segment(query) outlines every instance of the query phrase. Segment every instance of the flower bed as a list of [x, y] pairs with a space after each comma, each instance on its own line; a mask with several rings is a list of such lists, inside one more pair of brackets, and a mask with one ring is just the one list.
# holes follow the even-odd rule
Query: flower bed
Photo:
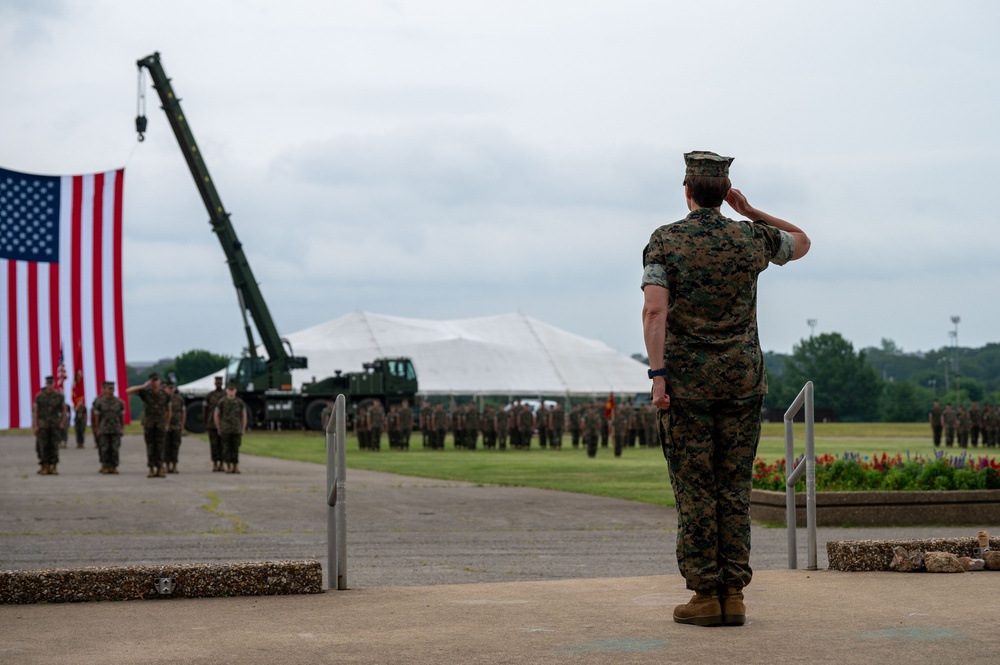
[[[817, 521], [819, 526], [950, 525], [1000, 525], [1000, 464], [993, 458], [968, 456], [967, 452], [953, 457], [939, 452], [932, 460], [921, 456], [884, 455], [865, 458], [849, 453], [838, 458], [828, 454], [817, 458]], [[770, 464], [757, 459], [754, 469], [751, 515], [756, 520], [784, 523], [786, 519], [785, 460]], [[796, 486], [796, 523], [804, 526], [806, 503], [804, 477]]]
[[[854, 453], [846, 453], [838, 457], [829, 454], [816, 458], [816, 491], [848, 492], [859, 491], [924, 491], [989, 490], [1000, 489], [1000, 463], [994, 458], [983, 456], [971, 456], [966, 453], [950, 456], [938, 450], [932, 459], [919, 455], [902, 457], [902, 453], [890, 458], [885, 452], [880, 456], [862, 457]], [[786, 471], [784, 458], [770, 465], [759, 459], [754, 463], [753, 488], [785, 492]], [[797, 492], [806, 490], [804, 476], [796, 485]]]

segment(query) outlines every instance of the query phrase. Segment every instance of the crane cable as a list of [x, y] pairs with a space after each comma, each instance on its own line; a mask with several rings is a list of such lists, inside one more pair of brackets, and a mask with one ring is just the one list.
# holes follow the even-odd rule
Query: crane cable
[[138, 68], [138, 88], [136, 125], [137, 137], [139, 142], [144, 141], [144, 135], [147, 125], [147, 119], [145, 115], [146, 105], [146, 100], [145, 95], [146, 89], [144, 68], [140, 65]]

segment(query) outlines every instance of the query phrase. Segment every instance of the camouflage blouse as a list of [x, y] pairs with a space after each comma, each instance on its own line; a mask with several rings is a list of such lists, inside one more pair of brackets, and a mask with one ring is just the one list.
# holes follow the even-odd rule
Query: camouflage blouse
[[683, 220], [657, 228], [644, 250], [642, 287], [649, 285], [663, 286], [669, 293], [664, 355], [668, 395], [683, 399], [737, 399], [768, 392], [759, 340], [756, 313], [758, 275], [772, 262], [780, 266], [792, 258], [795, 242], [790, 234], [761, 222], [734, 221], [722, 215], [718, 209], [701, 208], [693, 211]]
[[170, 409], [170, 420], [167, 429], [171, 431], [180, 431], [183, 426], [182, 420], [184, 413], [185, 405], [183, 397], [175, 392], [169, 399]]
[[219, 434], [241, 434], [243, 431], [242, 419], [245, 408], [244, 402], [238, 397], [231, 399], [225, 397], [217, 403], [215, 411], [219, 416]]
[[123, 421], [125, 405], [121, 399], [115, 396], [100, 395], [94, 401], [92, 407], [92, 414], [98, 417], [97, 435], [104, 435], [121, 434], [123, 430]]
[[38, 428], [58, 428], [62, 422], [64, 405], [64, 398], [63, 394], [55, 390], [49, 391], [44, 389], [35, 396], [34, 403], [36, 415], [36, 420]]
[[144, 409], [142, 417], [142, 424], [145, 429], [158, 428], [164, 428], [165, 430], [169, 401], [169, 397], [164, 390], [154, 391], [149, 388], [143, 388], [136, 393], [144, 403]]

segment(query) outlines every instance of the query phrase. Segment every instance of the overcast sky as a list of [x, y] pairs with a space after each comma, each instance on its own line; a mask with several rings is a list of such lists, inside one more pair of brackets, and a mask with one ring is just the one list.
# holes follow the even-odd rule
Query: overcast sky
[[760, 279], [759, 316], [763, 349], [787, 352], [811, 331], [841, 333], [859, 349], [890, 337], [907, 352], [948, 346], [952, 315], [960, 315], [959, 344], [974, 347], [1000, 340], [1000, 236], [994, 204], [1000, 147], [1000, 3], [989, 1], [686, 2], [615, 0], [387, 0], [295, 1], [0, 0], [0, 167], [45, 174], [97, 172], [125, 166], [125, 322], [128, 360], [151, 360], [198, 347], [235, 356], [247, 342], [224, 256], [154, 91], [148, 90], [146, 142], [135, 142], [136, 60], [158, 50], [281, 333], [287, 334], [356, 310], [430, 319], [466, 318], [518, 311], [631, 354], [641, 351], [641, 251], [655, 227], [684, 217], [682, 153], [708, 149], [736, 157], [730, 177], [755, 206], [799, 225], [812, 237], [812, 250], [803, 261], [767, 270]]

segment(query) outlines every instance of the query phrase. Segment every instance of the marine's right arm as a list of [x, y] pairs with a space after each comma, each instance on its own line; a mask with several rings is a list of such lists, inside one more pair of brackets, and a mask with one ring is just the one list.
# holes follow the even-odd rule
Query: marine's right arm
[[809, 250], [811, 246], [811, 242], [808, 236], [800, 228], [793, 224], [757, 209], [750, 205], [740, 190], [732, 187], [726, 197], [726, 202], [738, 213], [753, 221], [763, 221], [767, 224], [791, 235], [794, 241], [794, 250], [789, 260], [796, 260], [803, 257]]

